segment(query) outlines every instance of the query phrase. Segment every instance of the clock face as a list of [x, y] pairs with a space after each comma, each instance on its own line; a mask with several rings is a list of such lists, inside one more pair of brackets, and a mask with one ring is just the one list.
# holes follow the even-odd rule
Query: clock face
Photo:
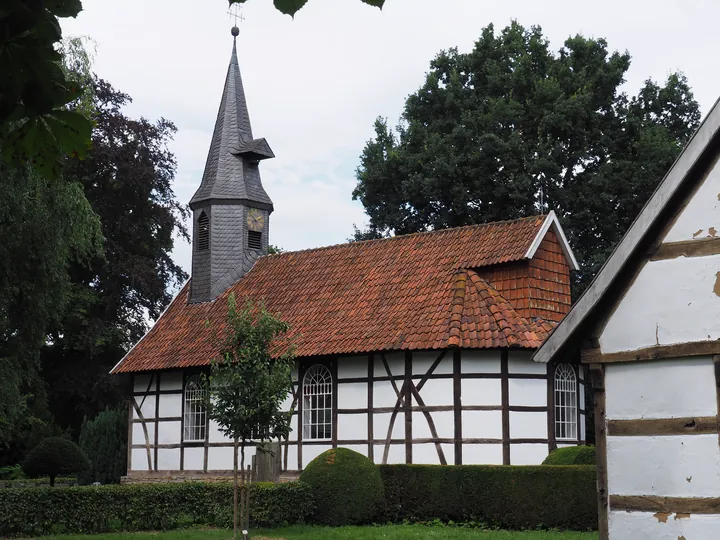
[[252, 208], [248, 211], [247, 218], [247, 225], [249, 229], [253, 231], [257, 231], [262, 232], [264, 225], [264, 216], [262, 212], [257, 209]]

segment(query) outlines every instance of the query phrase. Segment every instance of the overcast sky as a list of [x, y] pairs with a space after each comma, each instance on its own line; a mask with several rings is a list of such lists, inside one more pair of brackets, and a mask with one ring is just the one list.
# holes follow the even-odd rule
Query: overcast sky
[[[685, 72], [705, 115], [720, 93], [718, 66], [720, 2], [709, 0], [608, 0], [591, 2], [555, 0], [387, 0], [383, 12], [355, 0], [311, 0], [293, 19], [274, 10], [271, 0], [247, 0], [237, 48], [254, 135], [267, 138], [277, 158], [261, 163], [262, 181], [276, 208], [271, 219], [270, 242], [289, 251], [344, 242], [352, 233], [352, 224], [366, 224], [361, 204], [352, 200], [358, 157], [371, 134], [375, 117], [385, 116], [395, 125], [406, 97], [422, 84], [429, 62], [440, 50], [455, 47], [468, 52], [486, 24], [493, 23], [499, 30], [515, 19], [525, 26], [540, 25], [556, 50], [568, 36], [578, 34], [607, 38], [610, 50], [629, 51], [633, 58], [625, 89], [634, 94], [648, 76], [661, 82], [675, 69]], [[231, 51], [231, 21], [226, 0], [83, 0], [84, 10], [77, 19], [62, 22], [65, 35], [90, 35], [98, 45], [94, 71], [135, 100], [126, 112], [151, 119], [166, 118], [174, 122], [179, 130], [171, 148], [179, 162], [174, 191], [181, 202], [187, 203], [200, 182]], [[190, 273], [190, 246], [179, 240], [174, 251], [174, 258]]]

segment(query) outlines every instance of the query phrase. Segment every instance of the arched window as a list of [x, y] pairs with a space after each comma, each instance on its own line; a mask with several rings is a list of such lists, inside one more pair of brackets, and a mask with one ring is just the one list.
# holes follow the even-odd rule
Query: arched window
[[567, 364], [561, 364], [556, 367], [554, 378], [555, 414], [555, 435], [557, 440], [578, 440], [577, 423], [577, 378], [573, 367]]
[[303, 436], [304, 440], [325, 439], [331, 439], [332, 435], [332, 377], [328, 368], [322, 365], [316, 364], [309, 368], [303, 379]]
[[187, 380], [184, 392], [184, 421], [183, 442], [200, 442], [205, 441], [206, 433], [207, 407], [206, 401], [207, 397], [206, 393], [200, 382], [199, 376], [193, 376]]
[[205, 250], [209, 249], [209, 245], [210, 241], [209, 236], [209, 218], [205, 212], [203, 211], [198, 219], [197, 226], [198, 226], [197, 239], [197, 250]]

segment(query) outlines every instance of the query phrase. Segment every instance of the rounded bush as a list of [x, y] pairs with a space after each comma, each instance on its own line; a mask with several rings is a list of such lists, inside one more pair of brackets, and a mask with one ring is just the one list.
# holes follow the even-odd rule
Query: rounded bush
[[378, 515], [384, 504], [384, 488], [380, 472], [373, 462], [361, 454], [345, 448], [339, 448], [326, 451], [309, 463], [300, 476], [300, 480], [310, 486], [315, 500], [315, 520], [322, 524], [333, 526], [363, 524], [372, 522]]
[[594, 446], [574, 446], [570, 447], [559, 448], [550, 453], [543, 462], [543, 465], [595, 465], [596, 461], [596, 450]]
[[81, 449], [72, 441], [59, 437], [52, 437], [44, 440], [31, 450], [22, 465], [23, 473], [32, 478], [46, 476], [50, 477], [50, 485], [54, 486], [56, 476], [77, 473], [82, 473], [90, 467], [90, 462]]

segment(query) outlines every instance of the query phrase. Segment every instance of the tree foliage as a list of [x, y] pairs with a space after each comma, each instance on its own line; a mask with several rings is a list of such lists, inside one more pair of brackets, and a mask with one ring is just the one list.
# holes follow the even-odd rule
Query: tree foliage
[[619, 91], [630, 64], [630, 54], [610, 52], [604, 39], [570, 37], [556, 54], [551, 50], [539, 27], [525, 28], [515, 22], [497, 34], [490, 24], [470, 52], [443, 51], [432, 61], [423, 86], [407, 98], [401, 122], [394, 131], [382, 117], [375, 122], [375, 136], [364, 147], [353, 197], [361, 201], [369, 217], [369, 229], [356, 232], [356, 240], [514, 218], [554, 209], [559, 216], [583, 267], [576, 279], [580, 287], [589, 282], [623, 234], [699, 124], [699, 110], [684, 75], [673, 73], [662, 86], [649, 79], [634, 97]]
[[[244, 478], [244, 454], [245, 442], [253, 440], [259, 441], [286, 438], [289, 432], [292, 413], [282, 411], [282, 403], [292, 391], [292, 370], [295, 359], [294, 348], [287, 338], [289, 326], [271, 313], [261, 304], [256, 304], [249, 300], [241, 307], [237, 306], [235, 298], [231, 293], [228, 299], [228, 315], [226, 325], [215, 333], [216, 345], [219, 355], [211, 362], [211, 371], [206, 383], [209, 393], [209, 418], [217, 422], [221, 433], [240, 444], [241, 459], [240, 466]], [[237, 517], [237, 479], [238, 473], [237, 448], [234, 449], [235, 513]], [[237, 536], [237, 518], [235, 524], [235, 536]]]
[[59, 178], [64, 158], [68, 155], [84, 157], [90, 137], [91, 124], [81, 113], [67, 110], [66, 106], [84, 92], [80, 82], [61, 68], [62, 54], [55, 48], [62, 36], [58, 18], [77, 16], [82, 9], [81, 0], [60, 0], [46, 1], [6, 0], [0, 12], [0, 124], [0, 151], [5, 162], [15, 164], [30, 163], [38, 173], [51, 178]]
[[[273, 3], [276, 9], [280, 11], [281, 13], [293, 16], [303, 7], [304, 7], [308, 0], [273, 0]], [[383, 9], [382, 8], [386, 0], [361, 0], [363, 3]], [[243, 4], [248, 0], [229, 0], [230, 5], [237, 4]]]
[[90, 461], [90, 466], [83, 474], [79, 475], [79, 480], [84, 484], [98, 482], [102, 484], [119, 483], [121, 476], [126, 473], [128, 429], [127, 421], [128, 417], [126, 408], [119, 407], [114, 409], [106, 409], [102, 411], [93, 419], [84, 419], [79, 438], [79, 445]]
[[131, 101], [129, 96], [116, 90], [106, 81], [96, 79], [92, 81], [92, 119], [94, 125], [91, 150], [83, 161], [74, 160], [66, 166], [65, 176], [82, 186], [90, 205], [99, 218], [104, 238], [104, 257], [95, 257], [85, 264], [75, 264], [70, 268], [71, 292], [67, 309], [51, 333], [51, 343], [43, 353], [43, 374], [49, 385], [49, 396], [56, 421], [63, 427], [70, 427], [76, 435], [84, 416], [92, 417], [106, 407], [118, 405], [123, 393], [116, 379], [108, 375], [109, 370], [122, 358], [128, 347], [139, 340], [147, 329], [147, 318], [157, 319], [171, 299], [172, 291], [187, 279], [187, 274], [170, 258], [176, 237], [189, 238], [183, 220], [188, 216], [186, 207], [178, 203], [172, 188], [176, 167], [176, 160], [167, 147], [177, 128], [165, 118], [155, 122], [127, 117], [122, 108]]
[[44, 440], [29, 453], [22, 465], [23, 472], [31, 478], [48, 476], [50, 480], [50, 487], [54, 486], [55, 480], [59, 475], [81, 473], [91, 466], [89, 460], [78, 446], [70, 440], [60, 437], [52, 437]]

